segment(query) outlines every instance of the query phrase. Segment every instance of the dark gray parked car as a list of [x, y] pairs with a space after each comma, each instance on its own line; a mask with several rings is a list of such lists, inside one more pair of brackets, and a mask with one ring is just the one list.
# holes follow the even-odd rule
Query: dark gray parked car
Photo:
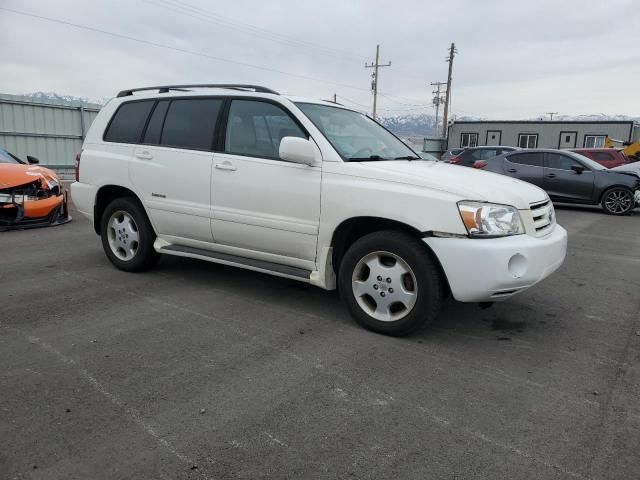
[[545, 190], [553, 201], [586, 204], [601, 204], [605, 212], [616, 215], [628, 214], [640, 201], [640, 176], [632, 172], [617, 172], [606, 168], [586, 157], [569, 151], [546, 149], [529, 149], [513, 151], [490, 159], [477, 161], [474, 167], [514, 177], [534, 184]]
[[469, 167], [473, 166], [476, 161], [489, 159], [507, 152], [517, 150], [517, 147], [503, 146], [480, 146], [465, 149], [463, 152], [456, 156], [449, 158], [448, 163]]

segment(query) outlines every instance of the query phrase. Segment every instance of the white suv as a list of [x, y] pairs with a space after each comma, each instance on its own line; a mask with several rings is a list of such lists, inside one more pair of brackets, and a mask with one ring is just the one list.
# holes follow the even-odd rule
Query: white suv
[[331, 102], [281, 96], [268, 88], [246, 85], [179, 85], [122, 91], [101, 110], [90, 129], [76, 161], [76, 182], [71, 186], [73, 202], [92, 221], [110, 261], [121, 270], [138, 271], [151, 267], [161, 254], [184, 256], [240, 267], [307, 282], [325, 289], [337, 288], [355, 319], [366, 328], [393, 335], [407, 334], [435, 318], [446, 295], [463, 302], [489, 302], [503, 300], [534, 285], [560, 267], [566, 255], [567, 232], [555, 222], [553, 206], [545, 192], [530, 184], [500, 175], [423, 160], [403, 142], [367, 116]]

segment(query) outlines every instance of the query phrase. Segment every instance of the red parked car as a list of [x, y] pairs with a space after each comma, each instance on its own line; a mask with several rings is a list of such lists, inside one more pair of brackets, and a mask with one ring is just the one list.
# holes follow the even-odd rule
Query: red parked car
[[620, 151], [614, 148], [579, 148], [570, 150], [593, 160], [607, 168], [614, 168], [629, 163], [629, 159]]

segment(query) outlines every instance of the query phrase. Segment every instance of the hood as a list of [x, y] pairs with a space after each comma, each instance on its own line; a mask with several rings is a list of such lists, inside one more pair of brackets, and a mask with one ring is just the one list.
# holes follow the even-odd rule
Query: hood
[[548, 198], [546, 193], [538, 187], [526, 182], [502, 175], [466, 167], [439, 162], [425, 161], [377, 161], [375, 162], [346, 162], [339, 165], [340, 173], [385, 181], [389, 181], [427, 188], [446, 192], [458, 197], [462, 200], [472, 200], [489, 202], [514, 206], [519, 209], [528, 209], [531, 203], [543, 201]]
[[617, 173], [635, 173], [636, 175], [640, 175], [640, 162], [633, 162], [635, 163], [630, 163], [618, 166], [610, 169], [610, 171]]
[[0, 189], [12, 188], [32, 183], [36, 180], [39, 180], [42, 188], [50, 189], [59, 184], [59, 180], [56, 174], [52, 171], [46, 168], [38, 166], [17, 164], [0, 163]]

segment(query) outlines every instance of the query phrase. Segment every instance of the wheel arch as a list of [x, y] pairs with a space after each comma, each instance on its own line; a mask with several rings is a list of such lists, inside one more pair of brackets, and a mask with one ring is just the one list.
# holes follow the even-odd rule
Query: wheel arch
[[601, 193], [599, 198], [598, 203], [601, 203], [603, 201], [604, 197], [607, 193], [613, 189], [620, 188], [624, 189], [630, 192], [633, 197], [633, 189], [627, 185], [620, 184], [616, 184], [616, 185], [609, 186], [603, 189]]
[[100, 231], [101, 219], [105, 209], [114, 199], [125, 197], [132, 198], [135, 200], [144, 208], [138, 196], [131, 189], [117, 185], [104, 185], [97, 191], [94, 206], [94, 216], [93, 214], [94, 231], [100, 236]]
[[[331, 265], [336, 275], [338, 275], [339, 270], [342, 259], [350, 246], [359, 239], [366, 235], [379, 231], [389, 230], [400, 231], [404, 232], [420, 240], [426, 235], [413, 226], [399, 221], [383, 217], [363, 216], [350, 218], [343, 221], [337, 227], [333, 233], [331, 241], [332, 252]], [[420, 241], [426, 251], [433, 259], [441, 275], [443, 282], [443, 290], [448, 294], [451, 292], [446, 274], [438, 258], [430, 247], [425, 243]]]

